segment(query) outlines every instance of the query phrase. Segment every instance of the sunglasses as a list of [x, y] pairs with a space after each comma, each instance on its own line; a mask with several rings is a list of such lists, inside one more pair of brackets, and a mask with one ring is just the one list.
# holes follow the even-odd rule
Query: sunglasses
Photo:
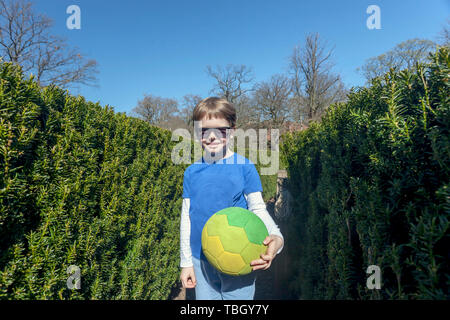
[[[224, 127], [210, 128], [202, 127], [201, 130], [201, 134], [202, 138], [206, 138], [207, 131], [209, 133], [211, 133], [213, 130], [216, 134], [217, 133], [217, 129], [220, 133], [222, 138], [225, 137], [226, 137], [227, 131], [228, 129], [232, 129], [232, 127]], [[209, 137], [209, 134], [208, 135]]]

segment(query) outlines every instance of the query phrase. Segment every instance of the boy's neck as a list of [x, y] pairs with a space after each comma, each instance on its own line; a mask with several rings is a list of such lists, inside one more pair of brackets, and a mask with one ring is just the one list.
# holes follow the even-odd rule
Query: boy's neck
[[228, 149], [227, 150], [225, 154], [221, 153], [221, 155], [216, 154], [214, 155], [207, 152], [204, 153], [203, 157], [204, 161], [210, 163], [221, 160], [222, 159], [227, 158], [233, 155], [234, 153], [232, 150]]

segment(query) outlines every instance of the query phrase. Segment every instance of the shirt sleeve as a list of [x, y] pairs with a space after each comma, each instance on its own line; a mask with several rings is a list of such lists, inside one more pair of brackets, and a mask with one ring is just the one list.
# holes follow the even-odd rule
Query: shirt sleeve
[[190, 202], [190, 198], [184, 198], [182, 204], [182, 208], [180, 226], [180, 267], [189, 267], [193, 266], [192, 257], [192, 252], [190, 244], [190, 231], [191, 227], [189, 214]]
[[183, 183], [183, 191], [182, 198], [189, 198], [191, 197], [190, 190], [190, 181], [189, 177], [190, 177], [188, 169], [187, 168], [184, 172]]
[[261, 192], [263, 191], [260, 177], [254, 164], [252, 163], [251, 163], [247, 165], [244, 165], [244, 194], [249, 194], [255, 192]]
[[270, 215], [266, 208], [266, 205], [262, 197], [262, 192], [253, 192], [255, 193], [245, 194], [248, 206], [248, 210], [252, 211], [255, 214], [262, 220], [266, 227], [268, 231], [269, 235], [276, 235], [283, 239], [283, 244], [278, 251], [277, 254], [281, 252], [284, 246], [284, 238], [280, 230]]

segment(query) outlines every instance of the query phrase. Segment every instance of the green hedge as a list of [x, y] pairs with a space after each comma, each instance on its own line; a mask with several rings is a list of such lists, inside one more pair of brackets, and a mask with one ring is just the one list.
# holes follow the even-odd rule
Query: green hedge
[[[171, 160], [171, 133], [152, 126], [141, 120], [116, 113], [109, 107], [87, 102], [81, 97], [75, 97], [56, 87], [41, 88], [31, 79], [24, 79], [20, 69], [8, 63], [0, 63], [0, 198], [0, 299], [166, 299], [179, 276], [179, 222], [184, 166], [174, 165]], [[67, 290], [67, 269], [71, 264], [81, 268], [81, 290]]]
[[[415, 74], [408, 71], [391, 72], [380, 78], [374, 79], [370, 86], [353, 89], [347, 102], [330, 107], [320, 124], [315, 123], [307, 130], [285, 136], [279, 151], [287, 165], [291, 193], [295, 199], [287, 233], [288, 253], [291, 259], [290, 291], [293, 297], [304, 299], [448, 299], [450, 283], [449, 268], [449, 235], [450, 193], [449, 180], [450, 158], [450, 121], [449, 88], [450, 64], [448, 48], [439, 48], [427, 64], [420, 66]], [[382, 290], [366, 289], [366, 269], [370, 264], [381, 267]]]

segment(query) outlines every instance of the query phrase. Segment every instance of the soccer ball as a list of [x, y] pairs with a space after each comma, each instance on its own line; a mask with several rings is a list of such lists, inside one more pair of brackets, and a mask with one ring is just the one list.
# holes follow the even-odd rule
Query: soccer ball
[[264, 239], [268, 236], [268, 232], [263, 222], [260, 218], [250, 211], [240, 207], [229, 207], [219, 211], [209, 218], [202, 231], [202, 250], [208, 261], [218, 270], [226, 274], [238, 276], [250, 273], [252, 269], [250, 262], [256, 259], [260, 258], [260, 254], [265, 253], [267, 248], [263, 243]]

